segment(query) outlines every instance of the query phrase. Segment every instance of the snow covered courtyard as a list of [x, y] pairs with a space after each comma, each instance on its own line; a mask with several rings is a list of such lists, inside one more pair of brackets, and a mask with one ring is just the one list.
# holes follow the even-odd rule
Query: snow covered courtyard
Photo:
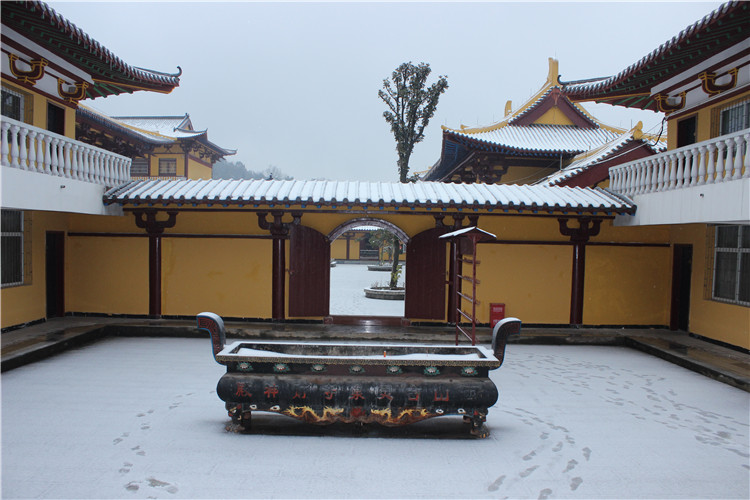
[[[331, 284], [330, 315], [380, 316], [395, 316], [402, 317], [404, 313], [404, 301], [372, 299], [365, 297], [363, 289], [375, 285], [386, 286], [390, 278], [390, 273], [381, 271], [368, 271], [368, 262], [361, 264], [340, 263], [331, 269], [330, 280]], [[402, 271], [399, 281], [399, 286], [403, 286], [405, 278], [406, 266], [402, 264]], [[377, 262], [369, 262], [369, 264], [377, 264]]]
[[557, 498], [748, 498], [750, 470], [748, 454], [750, 399], [748, 393], [627, 348], [509, 345], [504, 366], [491, 373], [501, 397], [488, 414], [489, 439], [471, 439], [459, 418], [444, 417], [401, 428], [368, 427], [360, 434], [351, 426], [315, 427], [282, 416], [257, 414], [251, 434], [240, 434], [226, 430], [229, 420], [214, 389], [225, 368], [213, 362], [209, 339], [111, 338], [2, 374], [2, 498]]

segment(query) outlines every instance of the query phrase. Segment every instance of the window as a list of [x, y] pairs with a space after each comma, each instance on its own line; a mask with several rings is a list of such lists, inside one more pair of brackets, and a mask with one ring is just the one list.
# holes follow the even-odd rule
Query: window
[[744, 101], [732, 104], [724, 108], [720, 111], [720, 134], [723, 135], [739, 131], [750, 127], [750, 99]]
[[715, 233], [714, 268], [713, 273], [713, 290], [712, 297], [717, 300], [743, 305], [750, 306], [750, 226], [717, 226]]
[[9, 210], [3, 209], [1, 212], [1, 219], [0, 223], [1, 227], [1, 260], [2, 268], [0, 272], [2, 276], [2, 287], [23, 284], [24, 280], [24, 235], [23, 212], [18, 210]]
[[48, 103], [47, 110], [47, 130], [54, 133], [64, 135], [65, 131], [65, 113], [64, 109], [51, 103]]
[[130, 171], [131, 177], [147, 177], [150, 175], [149, 168], [149, 162], [148, 158], [133, 158]]
[[176, 176], [176, 159], [159, 159], [159, 176], [172, 176], [172, 177]]
[[17, 91], [6, 87], [2, 87], [2, 115], [16, 120], [23, 121], [25, 118], [25, 99], [24, 95]]

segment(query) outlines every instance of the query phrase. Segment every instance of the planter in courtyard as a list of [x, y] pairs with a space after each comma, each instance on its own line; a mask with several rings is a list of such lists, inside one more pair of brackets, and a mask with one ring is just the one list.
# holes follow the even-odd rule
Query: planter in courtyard
[[392, 264], [377, 264], [373, 265], [368, 265], [368, 270], [371, 271], [386, 271], [390, 272], [392, 269]]
[[404, 300], [405, 294], [405, 288], [399, 287], [395, 289], [391, 289], [387, 287], [371, 287], [364, 289], [365, 295], [368, 298], [384, 300]]

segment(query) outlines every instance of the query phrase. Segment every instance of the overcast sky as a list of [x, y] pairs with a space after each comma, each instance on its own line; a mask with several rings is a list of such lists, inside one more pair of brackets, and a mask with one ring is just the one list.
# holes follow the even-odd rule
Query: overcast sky
[[[262, 170], [273, 164], [296, 179], [398, 181], [394, 138], [382, 115], [386, 105], [376, 96], [384, 80], [401, 62], [428, 62], [434, 70], [430, 82], [438, 75], [447, 75], [449, 84], [425, 133], [425, 140], [416, 147], [410, 163], [411, 172], [426, 170], [440, 158], [441, 126], [487, 126], [502, 119], [506, 101], [511, 99], [515, 110], [545, 83], [549, 57], [557, 57], [562, 81], [613, 75], [628, 67], [719, 6], [720, 2], [460, 3], [232, 3], [52, 2], [53, 8], [130, 65], [166, 72], [183, 71], [178, 88], [168, 95], [144, 91], [83, 102], [109, 115], [190, 115], [195, 129], [207, 129], [210, 141], [238, 152], [228, 160], [241, 161], [251, 170]], [[662, 115], [605, 105], [583, 104], [586, 109], [606, 124], [628, 128], [640, 120], [657, 134]]]

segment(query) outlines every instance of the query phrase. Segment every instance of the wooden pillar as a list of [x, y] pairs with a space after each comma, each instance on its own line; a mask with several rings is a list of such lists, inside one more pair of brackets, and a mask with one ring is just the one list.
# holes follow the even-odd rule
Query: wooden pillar
[[285, 294], [285, 238], [273, 236], [273, 254], [272, 265], [273, 269], [272, 288], [272, 320], [281, 321], [285, 319], [285, 308], [284, 308]]
[[165, 220], [157, 220], [158, 211], [153, 209], [132, 212], [135, 218], [136, 226], [146, 230], [149, 238], [149, 316], [154, 317], [161, 317], [161, 311], [162, 298], [161, 289], [161, 266], [162, 262], [161, 253], [161, 236], [166, 228], [174, 227], [176, 221], [177, 211], [166, 211], [168, 218]]
[[288, 237], [289, 225], [282, 222], [283, 212], [272, 212], [273, 222], [268, 222], [266, 218], [267, 212], [258, 212], [258, 225], [263, 229], [269, 230], [273, 238], [272, 241], [272, 320], [277, 321], [283, 321], [285, 318], [285, 280], [286, 276], [285, 249], [285, 242]]
[[573, 246], [573, 253], [570, 310], [570, 325], [581, 325], [583, 317], [584, 283], [585, 277], [585, 257], [586, 243], [590, 237], [598, 235], [600, 230], [601, 219], [592, 219], [587, 217], [577, 218], [579, 224], [579, 228], [572, 228], [568, 227], [568, 221], [572, 219], [562, 218], [558, 220], [561, 234], [565, 236], [569, 236]]

